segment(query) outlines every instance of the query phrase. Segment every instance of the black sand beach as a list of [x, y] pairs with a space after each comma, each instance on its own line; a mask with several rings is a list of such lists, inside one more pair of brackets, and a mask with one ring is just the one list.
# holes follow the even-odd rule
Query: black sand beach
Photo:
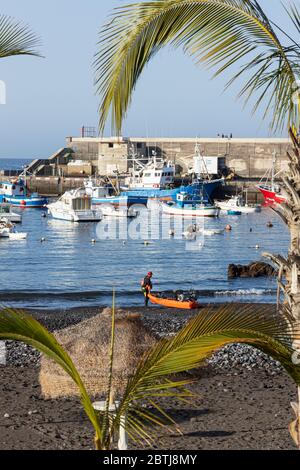
[[[187, 406], [175, 400], [164, 399], [163, 405], [181, 427], [182, 436], [175, 432], [169, 433], [164, 430], [159, 430], [159, 438], [156, 445], [158, 449], [285, 449], [296, 449], [288, 433], [288, 425], [293, 418], [290, 402], [296, 397], [296, 387], [288, 376], [276, 362], [270, 361], [263, 355], [246, 346], [233, 346], [221, 351], [205, 366], [193, 373], [195, 381], [192, 387], [199, 397]], [[93, 449], [93, 431], [77, 399], [73, 398], [45, 401], [41, 396], [38, 379], [39, 365], [39, 355], [23, 345], [8, 344], [7, 366], [0, 366], [1, 383], [0, 392], [0, 449]], [[131, 308], [127, 310], [141, 313], [148, 326], [163, 334], [179, 329], [192, 314], [152, 307], [148, 309]], [[63, 311], [48, 311], [30, 312], [52, 331], [78, 322], [99, 312], [99, 308], [87, 308]], [[130, 448], [136, 448], [135, 444], [130, 441]]]

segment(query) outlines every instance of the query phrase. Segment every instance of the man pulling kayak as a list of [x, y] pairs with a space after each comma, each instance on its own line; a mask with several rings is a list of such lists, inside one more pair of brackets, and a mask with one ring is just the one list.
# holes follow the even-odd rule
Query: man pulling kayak
[[152, 284], [151, 279], [153, 275], [153, 273], [152, 272], [148, 272], [148, 273], [144, 278], [141, 284], [141, 288], [143, 293], [145, 297], [145, 306], [148, 306], [149, 298], [149, 294], [152, 288]]

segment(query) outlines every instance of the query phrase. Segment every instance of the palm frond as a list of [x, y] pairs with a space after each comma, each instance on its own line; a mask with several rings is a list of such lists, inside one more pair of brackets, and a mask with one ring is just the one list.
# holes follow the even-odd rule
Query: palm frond
[[11, 340], [25, 343], [35, 348], [50, 358], [62, 367], [65, 371], [73, 380], [77, 385], [80, 391], [82, 403], [86, 413], [92, 424], [96, 433], [96, 445], [101, 445], [102, 436], [98, 417], [94, 410], [93, 406], [78, 372], [67, 352], [59, 345], [54, 336], [50, 333], [37, 321], [32, 317], [22, 311], [9, 308], [4, 308], [0, 310], [0, 340]]
[[[171, 339], [164, 339], [152, 348], [141, 360], [133, 376], [129, 381], [113, 425], [119, 427], [122, 416], [128, 416], [128, 429], [135, 439], [144, 440], [145, 424], [156, 424], [162, 426], [168, 422], [172, 425], [172, 419], [162, 412], [161, 403], [155, 400], [155, 396], [160, 398], [169, 397], [174, 394], [179, 398], [189, 398], [192, 394], [186, 387], [191, 381], [187, 379], [180, 382], [166, 378], [166, 377], [199, 367], [213, 352], [230, 343], [242, 343], [250, 345], [262, 351], [281, 363], [296, 383], [300, 385], [300, 365], [294, 364], [292, 358], [294, 350], [293, 342], [300, 338], [300, 327], [291, 323], [289, 316], [282, 312], [280, 316], [270, 311], [270, 307], [257, 305], [242, 306], [229, 305], [214, 309], [207, 309], [195, 317], [178, 333]], [[145, 408], [141, 409], [141, 401], [156, 409], [158, 421], [154, 423], [152, 414]]]
[[37, 56], [41, 55], [37, 52], [36, 48], [40, 43], [38, 37], [31, 30], [28, 26], [20, 22], [18, 22], [12, 18], [4, 15], [0, 15], [0, 58], [18, 55], [30, 55]]
[[[299, 49], [296, 45], [284, 47], [278, 38], [270, 22], [257, 2], [252, 0], [155, 0], [121, 7], [115, 10], [109, 23], [104, 26], [100, 33], [98, 45], [99, 49], [95, 59], [95, 80], [98, 93], [101, 97], [99, 109], [100, 113], [100, 128], [102, 132], [111, 110], [112, 128], [120, 133], [122, 121], [126, 114], [138, 79], [149, 60], [162, 48], [169, 45], [175, 48], [181, 47], [199, 63], [216, 68], [215, 76], [242, 59], [248, 60], [242, 67], [242, 73], [252, 71], [253, 77], [248, 86], [243, 89], [241, 94], [248, 96], [257, 89], [255, 79], [260, 76], [259, 88], [270, 90], [271, 96], [268, 106], [274, 112], [273, 127], [281, 127], [287, 121], [291, 121], [298, 117], [297, 112], [295, 118], [292, 100], [294, 83], [299, 73]], [[261, 105], [263, 91], [255, 106]], [[264, 63], [269, 65], [264, 71]]]
[[300, 13], [295, 3], [296, 2], [290, 2], [289, 7], [287, 7], [284, 5], [285, 10], [290, 18], [297, 32], [300, 33]]

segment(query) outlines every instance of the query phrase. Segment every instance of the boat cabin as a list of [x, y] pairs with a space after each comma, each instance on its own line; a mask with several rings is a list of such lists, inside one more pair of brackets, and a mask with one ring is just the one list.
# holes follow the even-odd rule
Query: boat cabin
[[85, 190], [77, 190], [73, 191], [69, 191], [64, 194], [60, 199], [70, 210], [79, 211], [87, 210], [91, 210], [92, 200], [90, 196], [85, 193]]
[[194, 205], [192, 206], [202, 203], [207, 203], [200, 194], [183, 192], [181, 192], [176, 195], [176, 200], [177, 204], [179, 207], [183, 207], [186, 205]]
[[96, 186], [91, 178], [90, 178], [85, 182], [85, 186], [86, 194], [90, 196], [91, 198], [96, 199], [102, 198], [106, 197], [110, 195], [110, 189], [112, 189], [108, 186]]
[[0, 194], [3, 195], [10, 197], [13, 196], [26, 196], [26, 186], [23, 180], [16, 180], [18, 181], [6, 182], [0, 182]]
[[10, 214], [11, 208], [12, 207], [8, 204], [4, 204], [0, 203], [0, 219], [5, 216]]
[[138, 172], [133, 172], [133, 176], [126, 181], [130, 189], [163, 189], [170, 186], [174, 183], [175, 175], [175, 165], [171, 162], [163, 162], [159, 163], [155, 160], [144, 167], [142, 171]]

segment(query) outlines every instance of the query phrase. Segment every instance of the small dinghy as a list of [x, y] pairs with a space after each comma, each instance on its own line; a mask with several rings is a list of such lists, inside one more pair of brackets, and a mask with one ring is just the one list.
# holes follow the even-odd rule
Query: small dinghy
[[150, 293], [148, 296], [150, 301], [154, 304], [157, 304], [166, 307], [170, 308], [183, 309], [187, 309], [191, 310], [192, 309], [200, 308], [200, 304], [197, 301], [192, 295], [189, 297], [185, 294], [181, 294], [172, 296], [172, 294], [168, 297], [162, 297], [160, 293]]

